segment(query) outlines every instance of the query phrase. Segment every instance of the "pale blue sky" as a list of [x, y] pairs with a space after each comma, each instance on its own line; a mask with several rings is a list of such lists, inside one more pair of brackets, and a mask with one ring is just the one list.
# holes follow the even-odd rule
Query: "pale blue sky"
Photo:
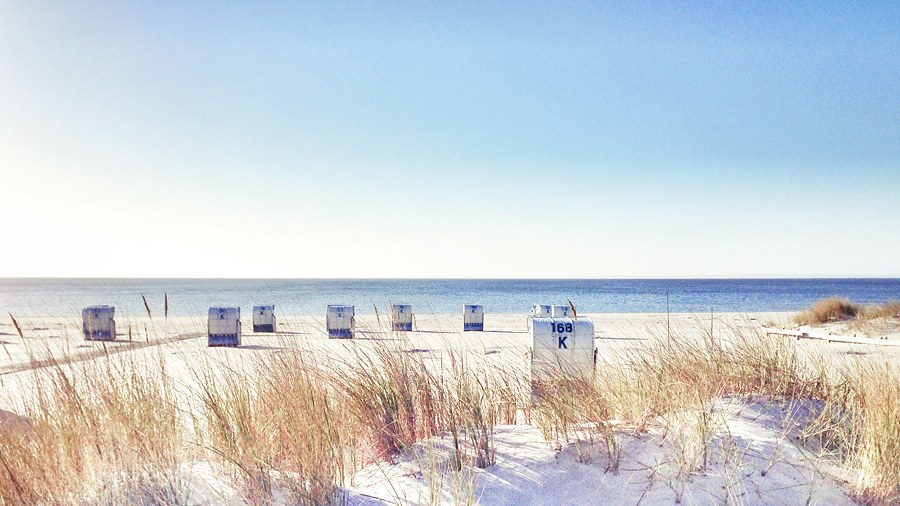
[[689, 277], [900, 276], [900, 8], [889, 2], [856, 3], [666, 2], [498, 3], [252, 2], [53, 2], [0, 0], [0, 215], [4, 227], [0, 276], [316, 277]]

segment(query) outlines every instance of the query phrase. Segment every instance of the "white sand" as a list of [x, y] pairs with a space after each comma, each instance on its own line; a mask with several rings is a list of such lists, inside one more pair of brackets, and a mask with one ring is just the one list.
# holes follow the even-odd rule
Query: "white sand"
[[619, 470], [609, 470], [610, 459], [601, 443], [568, 444], [559, 451], [550, 448], [534, 426], [497, 426], [495, 432], [496, 466], [464, 472], [447, 472], [451, 451], [449, 438], [426, 442], [407, 452], [392, 464], [375, 464], [355, 474], [354, 485], [346, 488], [348, 504], [370, 506], [394, 504], [468, 504], [535, 506], [547, 505], [728, 504], [803, 505], [810, 504], [834, 505], [856, 504], [848, 495], [844, 476], [839, 468], [811, 457], [809, 453], [791, 442], [804, 418], [809, 416], [809, 405], [788, 406], [762, 399], [750, 402], [740, 399], [724, 399], [717, 403], [713, 420], [715, 431], [709, 440], [705, 466], [701, 455], [692, 452], [685, 433], [665, 432], [658, 428], [633, 436], [622, 436]]
[[[444, 438], [422, 443], [393, 462], [377, 464], [357, 472], [344, 492], [348, 504], [451, 504], [462, 503], [536, 505], [559, 504], [854, 504], [847, 494], [849, 489], [841, 469], [816, 459], [791, 441], [811, 406], [795, 405], [786, 421], [784, 407], [759, 398], [752, 401], [729, 399], [717, 403], [705, 468], [690, 451], [689, 434], [654, 429], [631, 437], [621, 436], [621, 463], [618, 473], [607, 471], [609, 461], [600, 444], [551, 448], [534, 426], [498, 426], [494, 435], [497, 464], [485, 470], [452, 473], [446, 469], [448, 442]], [[30, 380], [29, 368], [45, 366], [48, 356], [63, 362], [97, 360], [111, 353], [140, 360], [165, 360], [168, 372], [190, 382], [192, 364], [240, 361], [296, 345], [323, 360], [349, 357], [348, 349], [389, 343], [439, 361], [451, 348], [526, 371], [530, 343], [526, 325], [527, 315], [488, 315], [483, 332], [462, 332], [462, 315], [417, 315], [415, 332], [398, 333], [387, 330], [388, 322], [372, 316], [358, 316], [356, 340], [328, 340], [323, 316], [278, 317], [278, 334], [253, 334], [248, 316], [244, 318], [243, 344], [236, 349], [206, 347], [205, 317], [143, 318], [117, 318], [118, 339], [114, 342], [87, 342], [82, 338], [80, 317], [20, 318], [24, 342], [8, 318], [0, 321], [0, 384], [5, 395], [0, 396], [0, 408], [18, 411]], [[729, 328], [752, 331], [763, 325], [788, 326], [792, 313], [670, 314], [639, 314], [587, 314], [595, 323], [596, 344], [601, 353], [614, 348], [641, 348], [651, 339], [695, 335], [711, 326], [714, 332]], [[187, 484], [195, 489], [196, 504], [239, 504], [242, 500], [206, 462], [189, 464]], [[900, 349], [893, 348], [797, 341], [800, 352], [825, 352], [836, 357], [881, 356], [896, 361]], [[692, 422], [682, 420], [679, 425], [689, 427]]]

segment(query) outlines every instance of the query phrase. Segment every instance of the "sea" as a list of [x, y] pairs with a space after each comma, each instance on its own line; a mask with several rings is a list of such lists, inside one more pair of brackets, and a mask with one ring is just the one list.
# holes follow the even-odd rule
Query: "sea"
[[387, 313], [391, 303], [408, 303], [419, 313], [460, 313], [464, 304], [482, 304], [486, 313], [513, 314], [530, 313], [533, 304], [567, 304], [570, 300], [579, 313], [600, 313], [711, 312], [755, 312], [800, 310], [821, 299], [837, 296], [862, 304], [877, 304], [900, 300], [900, 278], [778, 279], [161, 279], [91, 278], [0, 278], [0, 314], [18, 316], [56, 316], [79, 315], [83, 307], [97, 305], [115, 306], [117, 316], [145, 316], [148, 307], [152, 316], [206, 316], [209, 307], [238, 306], [249, 312], [254, 305], [274, 304], [277, 315], [322, 315], [329, 304], [354, 305], [357, 314]]

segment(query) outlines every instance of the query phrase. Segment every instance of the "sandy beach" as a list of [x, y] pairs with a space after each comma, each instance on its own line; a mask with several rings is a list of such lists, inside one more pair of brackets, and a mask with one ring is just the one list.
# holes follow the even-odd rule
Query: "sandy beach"
[[[0, 340], [3, 350], [0, 360], [0, 376], [40, 365], [40, 360], [49, 357], [64, 361], [91, 360], [107, 354], [136, 353], [140, 350], [160, 348], [167, 357], [188, 362], [197, 358], [233, 355], [247, 356], [295, 347], [323, 357], [346, 355], [349, 346], [370, 346], [376, 343], [390, 342], [402, 349], [419, 350], [439, 356], [451, 349], [479, 354], [502, 353], [504, 359], [524, 366], [524, 355], [531, 345], [527, 327], [528, 314], [485, 314], [484, 331], [463, 331], [461, 314], [416, 314], [413, 332], [395, 332], [390, 329], [389, 316], [356, 315], [357, 334], [354, 340], [328, 339], [324, 315], [300, 316], [278, 316], [278, 333], [253, 333], [249, 316], [243, 316], [242, 345], [237, 349], [207, 348], [206, 343], [206, 316], [158, 318], [138, 317], [117, 317], [117, 337], [115, 341], [87, 341], [83, 338], [81, 316], [55, 317], [18, 317], [17, 321], [26, 340], [21, 338], [9, 317], [0, 320]], [[595, 342], [599, 351], [624, 347], [636, 348], [653, 339], [671, 336], [692, 336], [698, 332], [755, 331], [765, 328], [799, 329], [791, 322], [795, 312], [761, 312], [750, 313], [592, 313], [579, 316], [593, 320], [595, 331]], [[881, 355], [897, 358], [900, 348], [799, 340], [800, 349], [823, 351], [835, 355]], [[850, 336], [870, 336], [841, 323], [816, 326], [819, 332]], [[900, 341], [900, 328], [896, 325], [878, 327], [871, 337], [884, 337], [885, 341]]]
[[[679, 448], [666, 428], [654, 427], [620, 432], [618, 443], [621, 452], [615, 473], [603, 464], [609, 442], [548, 440], [535, 424], [522, 419], [514, 425], [495, 424], [492, 441], [496, 463], [486, 469], [472, 468], [454, 473], [446, 469], [451, 444], [446, 435], [424, 440], [391, 459], [362, 466], [351, 474], [339, 492], [339, 503], [361, 505], [475, 503], [480, 504], [697, 504], [854, 504], [850, 486], [853, 474], [832, 460], [816, 458], [796, 442], [804, 422], [815, 417], [815, 404], [794, 403], [760, 396], [718, 398], [706, 409], [716, 420], [706, 444], [716, 448], [701, 471], [684, 472], [683, 465], [672, 464]], [[228, 371], [249, 369], [263, 357], [300, 350], [310, 363], [329, 364], [349, 362], [375, 350], [387, 348], [416, 356], [425, 365], [439, 371], [454, 357], [464, 357], [473, 367], [497, 367], [527, 376], [531, 343], [525, 314], [485, 314], [484, 331], [463, 332], [461, 314], [416, 314], [413, 332], [392, 332], [386, 319], [370, 315], [357, 316], [355, 339], [328, 339], [323, 316], [278, 316], [277, 333], [250, 333], [249, 317], [244, 317], [242, 346], [235, 348], [206, 347], [206, 317], [117, 317], [117, 340], [109, 342], [83, 340], [80, 317], [19, 318], [16, 322], [25, 340], [8, 317], [0, 322], [0, 359], [1, 409], [14, 413], [27, 413], [38, 371], [73, 370], [110, 361], [152, 368], [162, 363], [181, 393], [198, 388], [198, 370], [211, 365], [227, 378]], [[593, 320], [599, 360], [624, 354], [640, 354], [655, 343], [673, 340], [733, 339], [735, 335], [765, 335], [765, 328], [793, 329], [793, 313], [635, 314], [596, 313], [578, 316]], [[192, 491], [188, 504], [242, 504], [246, 497], [221, 466], [203, 458], [180, 464]], [[866, 357], [898, 364], [900, 347], [790, 339], [801, 356], [827, 357], [833, 366]], [[818, 330], [840, 334], [853, 330], [833, 323]], [[896, 343], [900, 335], [885, 326], [885, 343]]]

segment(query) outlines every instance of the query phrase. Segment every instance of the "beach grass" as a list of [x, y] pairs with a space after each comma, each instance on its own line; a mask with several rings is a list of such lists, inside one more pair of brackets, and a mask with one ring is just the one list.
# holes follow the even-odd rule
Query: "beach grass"
[[860, 310], [860, 306], [852, 302], [848, 299], [839, 297], [831, 297], [815, 303], [807, 309], [800, 311], [794, 319], [794, 322], [801, 325], [811, 325], [850, 319], [856, 317]]
[[[900, 497], [900, 372], [896, 365], [873, 359], [860, 359], [825, 368], [822, 357], [799, 355], [794, 339], [768, 336], [756, 329], [698, 326], [691, 329], [644, 328], [646, 343], [600, 354], [592, 377], [576, 377], [558, 372], [533, 383], [521, 367], [478, 359], [466, 350], [452, 348], [437, 361], [410, 347], [401, 334], [386, 332], [390, 339], [347, 342], [347, 353], [338, 361], [323, 362], [300, 347], [287, 344], [275, 352], [223, 359], [217, 354], [189, 365], [191, 382], [172, 371], [161, 354], [149, 363], [121, 353], [69, 364], [47, 355], [32, 358], [53, 365], [31, 370], [30, 392], [19, 399], [18, 418], [7, 417], [0, 428], [0, 504], [173, 504], [189, 502], [192, 476], [183, 470], [188, 462], [209, 461], [247, 503], [341, 504], [340, 488], [360, 469], [372, 463], [388, 461], [423, 442], [442, 437], [450, 441], [451, 456], [429, 462], [433, 484], [446, 474], [472, 478], [474, 470], [495, 465], [493, 435], [496, 424], [535, 424], [552, 447], [573, 443], [586, 449], [579, 458], [594, 459], [598, 447], [606, 472], [619, 472], [624, 443], [652, 427], [661, 428], [678, 451], [680, 470], [685, 477], [705, 470], [711, 435], [717, 428], [714, 402], [727, 396], [763, 397], [781, 402], [814, 400], [817, 411], [800, 438], [818, 458], [829, 458], [855, 472], [854, 493], [865, 504], [896, 504]], [[464, 488], [465, 502], [471, 502], [472, 487]]]
[[878, 304], [863, 306], [858, 316], [858, 318], [865, 320], [870, 320], [892, 318], [900, 318], [900, 301], [893, 301], [883, 304]]
[[794, 322], [801, 325], [813, 325], [846, 320], [855, 320], [859, 323], [864, 324], [874, 320], [892, 318], [900, 318], [900, 301], [890, 301], [883, 304], [876, 304], [862, 305], [852, 302], [847, 298], [831, 297], [817, 302], [808, 308], [801, 311], [794, 317]]
[[67, 504], [77, 499], [91, 503], [107, 503], [126, 499], [130, 502], [169, 502], [177, 486], [172, 472], [185, 455], [182, 446], [185, 433], [179, 408], [173, 398], [175, 389], [161, 362], [151, 369], [122, 358], [114, 361], [84, 362], [74, 369], [58, 364], [34, 372], [34, 402], [24, 405], [24, 416], [12, 425], [5, 422], [0, 430], [0, 441], [3, 471], [0, 475], [0, 500], [5, 504]]

